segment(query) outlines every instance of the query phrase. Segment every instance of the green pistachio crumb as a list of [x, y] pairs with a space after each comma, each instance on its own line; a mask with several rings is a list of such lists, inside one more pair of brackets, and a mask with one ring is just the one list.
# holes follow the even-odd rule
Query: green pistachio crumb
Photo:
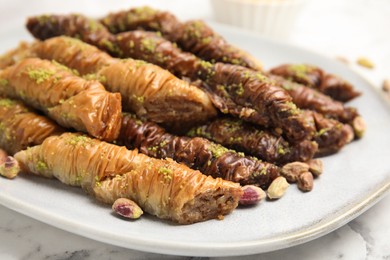
[[148, 39], [146, 38], [141, 40], [141, 50], [145, 50], [149, 52], [150, 53], [154, 53], [155, 50], [157, 45], [156, 41], [152, 40], [154, 39]]
[[96, 80], [102, 83], [103, 83], [107, 82], [107, 78], [103, 75], [99, 75], [94, 73], [89, 73], [91, 74], [87, 74], [83, 75], [83, 78], [87, 80]]
[[163, 174], [164, 175], [164, 179], [165, 181], [169, 181], [172, 180], [173, 174], [173, 173], [172, 169], [170, 169], [166, 167], [160, 167], [158, 171], [159, 174]]
[[307, 78], [307, 73], [310, 73], [312, 70], [312, 68], [306, 65], [302, 64], [293, 64], [295, 65], [290, 65], [288, 68], [288, 70], [292, 73], [298, 78], [304, 80], [308, 79]]
[[252, 175], [253, 178], [258, 178], [256, 177], [267, 175], [267, 169], [268, 168], [264, 167], [258, 172], [254, 172]]
[[91, 31], [92, 32], [96, 32], [98, 30], [102, 30], [104, 27], [98, 22], [92, 19], [89, 19], [88, 22], [89, 27]]
[[201, 44], [208, 44], [212, 41], [212, 37], [205, 37], [207, 38], [203, 38], [201, 42], [203, 43]]
[[133, 95], [133, 98], [138, 102], [141, 104], [143, 104], [145, 100], [145, 97], [143, 96], [139, 96]]
[[292, 82], [288, 81], [284, 81], [282, 85], [281, 83], [282, 88], [284, 88], [286, 90], [293, 90], [295, 87]]
[[42, 161], [38, 161], [36, 165], [36, 170], [39, 172], [45, 172], [48, 168], [47, 164], [46, 163]]
[[28, 69], [27, 73], [30, 78], [30, 79], [35, 80], [36, 83], [39, 84], [47, 80], [52, 76], [56, 73], [55, 72], [51, 70], [40, 68], [36, 69]]
[[78, 71], [74, 69], [70, 69], [70, 68], [60, 63], [55, 60], [50, 61], [55, 65], [62, 70], [64, 70], [70, 72], [75, 75], [78, 76], [79, 76], [79, 72]]
[[119, 46], [108, 40], [106, 39], [102, 39], [104, 40], [100, 41], [100, 45], [105, 49], [109, 51], [110, 53], [120, 57], [121, 56], [123, 56], [123, 52], [119, 47]]
[[79, 135], [75, 136], [71, 136], [67, 141], [67, 144], [72, 145], [74, 146], [79, 144], [84, 145], [85, 145], [90, 142], [91, 142], [91, 139], [88, 137], [84, 135]]
[[230, 151], [226, 148], [218, 144], [212, 143], [210, 146], [210, 150], [213, 156], [213, 157], [218, 158], [225, 154], [226, 153]]
[[282, 155], [286, 154], [286, 152], [284, 148], [282, 147], [284, 146], [278, 146], [278, 154]]
[[242, 96], [244, 93], [244, 88], [242, 83], [238, 84], [238, 85], [236, 89], [236, 91], [235, 91], [238, 96]]
[[5, 79], [2, 79], [1, 77], [0, 82], [0, 86], [4, 87], [8, 85], [9, 81]]
[[321, 128], [323, 129], [319, 129], [321, 130], [317, 132], [316, 136], [319, 137], [325, 134], [326, 133], [331, 129], [328, 128]]
[[11, 107], [17, 104], [16, 103], [14, 100], [8, 99], [4, 98], [6, 99], [0, 99], [0, 107]]

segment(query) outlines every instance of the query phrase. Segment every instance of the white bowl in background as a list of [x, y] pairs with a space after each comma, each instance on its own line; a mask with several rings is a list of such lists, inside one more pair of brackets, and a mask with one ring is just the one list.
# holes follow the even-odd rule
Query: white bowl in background
[[307, 0], [210, 0], [216, 21], [227, 24], [247, 29], [262, 35], [278, 39], [285, 39], [289, 37], [289, 34], [294, 24], [307, 2]]

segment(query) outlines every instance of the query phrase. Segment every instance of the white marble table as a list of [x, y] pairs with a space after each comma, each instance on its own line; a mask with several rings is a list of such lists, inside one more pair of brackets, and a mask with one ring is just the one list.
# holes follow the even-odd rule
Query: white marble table
[[[305, 10], [294, 28], [290, 39], [290, 43], [315, 50], [331, 57], [344, 56], [354, 63], [357, 57], [362, 56], [370, 58], [376, 65], [375, 70], [369, 70], [352, 65], [357, 71], [361, 73], [379, 88], [384, 78], [390, 78], [390, 35], [388, 31], [390, 24], [390, 0], [348, 0], [343, 1], [333, 0], [324, 1], [312, 0]], [[0, 259], [163, 259], [195, 259], [190, 257], [167, 256], [147, 253], [125, 249], [98, 242], [63, 231], [0, 206]], [[390, 194], [384, 199], [350, 223], [327, 235], [310, 242], [290, 248], [268, 253], [234, 258], [239, 259], [390, 259]], [[101, 13], [103, 1], [67, 1], [60, 4], [56, 1], [28, 1], [19, 0], [12, 1], [0, 0], [0, 33], [6, 31], [8, 24], [23, 24], [24, 17], [33, 14], [56, 12], [82, 11], [92, 15]], [[178, 14], [180, 18], [199, 18], [212, 19], [210, 9], [207, 1], [181, 1], [177, 0], [161, 1], [125, 1], [117, 0], [110, 2], [108, 9], [115, 10], [133, 5], [149, 4], [158, 7], [171, 10]]]

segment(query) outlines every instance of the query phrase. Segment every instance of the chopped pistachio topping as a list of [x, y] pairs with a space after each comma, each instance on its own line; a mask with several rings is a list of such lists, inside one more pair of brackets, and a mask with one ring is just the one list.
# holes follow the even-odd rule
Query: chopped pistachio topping
[[289, 143], [285, 142], [280, 142], [282, 143], [278, 143], [277, 150], [278, 154], [283, 155], [287, 154], [291, 152], [290, 147], [291, 147]]
[[96, 80], [102, 83], [104, 83], [108, 80], [107, 79], [104, 75], [100, 75], [93, 73], [89, 73], [91, 74], [87, 74], [83, 75], [83, 78], [87, 80]]
[[70, 69], [70, 68], [60, 63], [55, 60], [50, 61], [55, 65], [62, 70], [64, 70], [70, 72], [75, 75], [77, 76], [79, 75], [78, 71], [74, 69]]
[[38, 84], [39, 84], [47, 80], [52, 76], [56, 73], [55, 72], [51, 70], [40, 68], [36, 69], [28, 69], [27, 74], [28, 72], [28, 76]]
[[101, 187], [102, 185], [100, 181], [100, 177], [96, 175], [94, 179], [95, 181], [95, 186], [97, 187]]
[[48, 168], [48, 167], [46, 163], [42, 161], [38, 161], [36, 165], [36, 170], [39, 172], [43, 172], [47, 170]]
[[173, 175], [173, 171], [170, 169], [166, 167], [160, 167], [158, 171], [159, 174], [163, 174], [164, 176], [164, 180], [168, 181], [172, 180]]
[[255, 178], [259, 176], [266, 175], [267, 175], [267, 169], [268, 168], [264, 167], [260, 170], [262, 171], [256, 172], [255, 171], [252, 175], [253, 178]]
[[242, 63], [241, 60], [237, 59], [238, 58], [234, 58], [230, 60], [230, 64], [231, 63], [235, 65], [240, 65]]
[[101, 30], [105, 28], [98, 22], [92, 19], [89, 19], [88, 22], [89, 27], [91, 31], [92, 32], [96, 32], [97, 30]]
[[298, 107], [297, 107], [295, 103], [289, 101], [284, 104], [286, 104], [286, 108], [284, 108], [280, 111], [285, 111], [290, 113], [291, 115], [295, 115], [299, 114], [299, 110], [300, 111]]
[[242, 96], [244, 94], [244, 90], [245, 91], [242, 83], [241, 83], [236, 86], [236, 90], [235, 92], [238, 96]]
[[287, 81], [285, 81], [281, 84], [282, 88], [284, 88], [286, 90], [291, 90], [295, 89], [296, 85], [295, 87], [294, 83], [286, 80]]
[[134, 60], [135, 66], [136, 70], [137, 69], [142, 66], [148, 64], [148, 63], [142, 60]]
[[319, 129], [321, 130], [317, 132], [316, 136], [319, 137], [325, 134], [326, 133], [331, 129], [328, 128], [321, 128], [323, 129]]
[[151, 8], [152, 7], [146, 6], [142, 6], [144, 7], [138, 7], [133, 9], [133, 13], [137, 14], [140, 17], [145, 19], [152, 15], [156, 14], [157, 12], [156, 10]]
[[201, 44], [208, 44], [212, 41], [212, 37], [205, 37], [207, 38], [203, 38], [201, 42], [203, 43]]
[[204, 130], [202, 127], [194, 127], [196, 128], [192, 128], [187, 134], [187, 136], [193, 137], [198, 136], [200, 136], [208, 139], [212, 139], [212, 138], [211, 134], [205, 131]]
[[16, 102], [14, 100], [8, 99], [0, 99], [0, 107], [10, 107], [16, 105]]
[[72, 136], [67, 140], [67, 144], [73, 145], [77, 145], [79, 144], [84, 145], [92, 141], [91, 140], [89, 137], [88, 137], [84, 135], [75, 135], [77, 136]]
[[312, 68], [306, 65], [302, 64], [294, 64], [289, 66], [288, 69], [290, 72], [294, 73], [295, 76], [301, 79], [307, 80], [307, 73], [310, 73], [312, 70]]
[[256, 79], [264, 82], [269, 82], [269, 78], [263, 74], [261, 73], [256, 73], [255, 75]]
[[133, 98], [138, 102], [141, 104], [143, 104], [145, 100], [145, 97], [143, 96], [139, 96], [133, 95]]
[[119, 47], [119, 46], [106, 39], [104, 39], [100, 41], [100, 45], [105, 49], [109, 51], [111, 53], [119, 56], [123, 56], [123, 52], [122, 51]]
[[156, 152], [157, 151], [159, 147], [157, 146], [151, 146], [153, 147], [148, 147], [147, 150], [149, 151]]
[[231, 136], [229, 139], [229, 143], [240, 143], [242, 141], [242, 137], [235, 137]]
[[212, 143], [210, 146], [210, 150], [213, 156], [213, 157], [218, 158], [225, 154], [225, 153], [229, 152], [229, 149], [226, 148], [218, 144]]
[[157, 45], [156, 41], [152, 40], [154, 39], [148, 39], [146, 38], [141, 40], [141, 50], [145, 50], [151, 53], [154, 53], [155, 50]]
[[202, 70], [206, 72], [206, 77], [210, 77], [214, 75], [215, 73], [214, 69], [214, 65], [212, 63], [205, 61], [202, 60], [200, 63], [200, 68], [202, 69], [198, 71], [198, 74], [202, 74]]
[[80, 40], [80, 37], [76, 37], [77, 35], [73, 38], [63, 36], [60, 38], [63, 38], [67, 44], [68, 45], [71, 47], [73, 46], [77, 46], [79, 49], [83, 51], [90, 48], [90, 45]]
[[8, 128], [7, 127], [3, 122], [0, 122], [0, 137], [2, 133], [3, 137], [8, 141], [12, 139], [14, 139], [16, 138], [12, 136], [10, 132], [10, 129]]
[[159, 146], [162, 147], [166, 146], [168, 142], [165, 140], [161, 142], [160, 142]]
[[124, 112], [122, 113], [123, 117], [129, 117], [133, 119], [136, 124], [136, 125], [141, 126], [143, 123], [144, 122], [140, 119], [134, 114], [126, 112]]
[[77, 175], [75, 179], [75, 183], [78, 185], [80, 185], [82, 181], [82, 179], [83, 179], [81, 175]]
[[42, 25], [48, 22], [50, 23], [55, 22], [55, 20], [51, 18], [53, 17], [50, 15], [40, 15], [42, 16], [38, 16], [37, 19], [40, 25]]
[[204, 24], [200, 21], [194, 21], [186, 26], [185, 30], [184, 39], [188, 39], [193, 38], [197, 39], [201, 38], [202, 34], [202, 29], [204, 28]]
[[237, 152], [237, 155], [241, 157], [245, 157], [245, 154], [242, 152]]
[[7, 86], [9, 82], [8, 81], [8, 80], [0, 78], [0, 86], [4, 86], [3, 87]]
[[227, 91], [225, 86], [223, 85], [217, 85], [217, 87], [216, 87], [219, 92], [221, 92], [220, 94], [224, 97], [228, 97], [228, 98], [230, 97]]
[[201, 60], [200, 63], [201, 66], [205, 69], [209, 70], [213, 69], [213, 64], [207, 61]]

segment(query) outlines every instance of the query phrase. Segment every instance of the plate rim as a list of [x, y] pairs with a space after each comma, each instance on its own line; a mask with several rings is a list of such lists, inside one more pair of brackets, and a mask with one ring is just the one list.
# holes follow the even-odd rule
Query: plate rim
[[19, 200], [9, 197], [0, 195], [0, 203], [4, 206], [21, 214], [47, 224], [68, 232], [101, 242], [129, 249], [138, 250], [146, 252], [185, 256], [214, 257], [247, 255], [268, 252], [290, 247], [308, 242], [331, 232], [342, 226], [363, 213], [379, 201], [390, 192], [390, 180], [377, 185], [368, 196], [364, 196], [363, 200], [357, 199], [358, 203], [353, 203], [334, 214], [302, 230], [284, 234], [265, 239], [240, 242], [206, 243], [200, 243], [192, 244], [189, 242], [183, 242], [179, 243], [165, 242], [160, 239], [155, 239], [133, 238], [106, 233], [88, 226], [79, 225], [76, 223], [58, 215], [51, 216], [50, 211], [45, 211]]

